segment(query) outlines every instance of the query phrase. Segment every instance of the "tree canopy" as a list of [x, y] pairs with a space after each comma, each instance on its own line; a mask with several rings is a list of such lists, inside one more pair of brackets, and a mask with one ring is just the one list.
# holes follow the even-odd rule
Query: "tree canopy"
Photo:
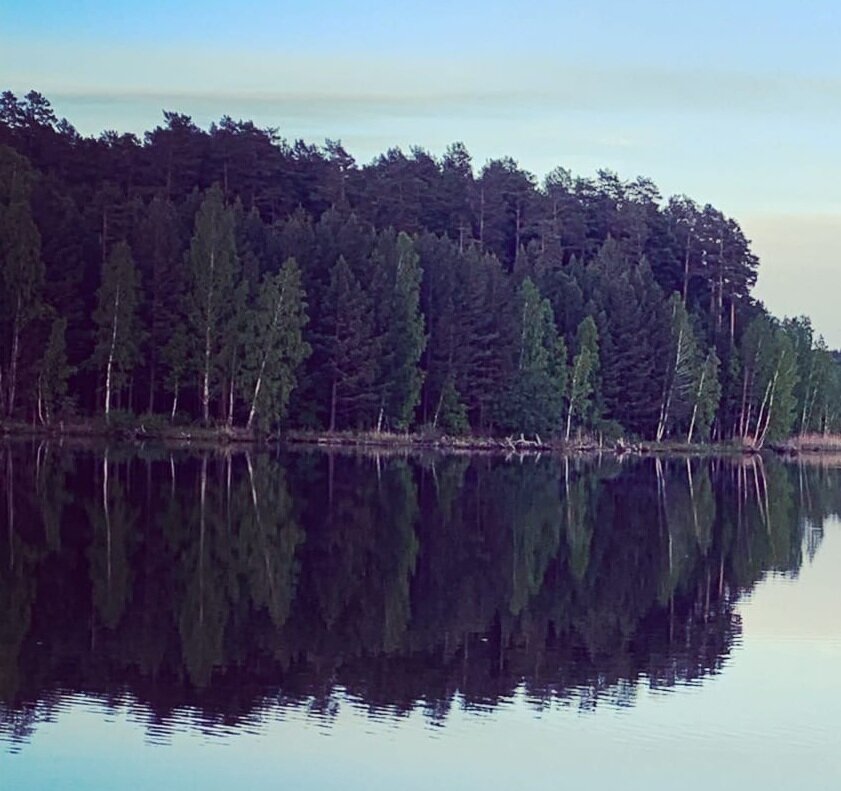
[[162, 124], [140, 137], [112, 132], [84, 138], [35, 91], [20, 98], [6, 91], [0, 102], [0, 409], [4, 419], [46, 422], [118, 409], [230, 426], [408, 430], [572, 436], [580, 433], [665, 439], [735, 439], [755, 446], [796, 432], [829, 432], [841, 429], [841, 377], [837, 359], [804, 317], [780, 321], [752, 296], [759, 262], [736, 220], [684, 196], [662, 197], [653, 182], [603, 170], [586, 179], [557, 167], [541, 182], [508, 157], [476, 166], [463, 144], [454, 142], [440, 158], [422, 149], [391, 149], [368, 164], [358, 164], [337, 140], [314, 146], [227, 116], [204, 131], [188, 116], [165, 111]]

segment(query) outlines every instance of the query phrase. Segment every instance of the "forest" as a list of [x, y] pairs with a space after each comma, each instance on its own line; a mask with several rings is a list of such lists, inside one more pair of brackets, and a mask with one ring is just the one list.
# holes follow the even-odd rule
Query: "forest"
[[108, 130], [96, 137], [81, 136], [37, 91], [20, 98], [7, 90], [0, 105], [0, 421], [41, 426], [96, 420], [108, 425], [201, 425], [263, 433], [289, 430], [431, 432], [449, 435], [520, 435], [567, 440], [580, 436], [697, 442], [728, 441], [756, 448], [791, 435], [841, 431], [841, 371], [838, 357], [813, 330], [808, 317], [774, 318], [752, 294], [759, 263], [736, 220], [684, 196], [662, 197], [650, 179], [624, 180], [606, 169], [587, 179], [558, 166], [541, 181], [507, 157], [476, 167], [464, 145], [455, 142], [439, 157], [419, 148], [389, 150], [366, 165], [357, 163], [338, 140], [315, 145], [226, 116], [205, 131], [185, 115], [164, 111], [162, 124], [140, 137]]

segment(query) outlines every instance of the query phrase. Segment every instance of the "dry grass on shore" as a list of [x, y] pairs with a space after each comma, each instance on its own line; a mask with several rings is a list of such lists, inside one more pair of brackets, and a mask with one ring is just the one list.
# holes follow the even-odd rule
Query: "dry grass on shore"
[[783, 452], [795, 453], [828, 452], [841, 453], [841, 435], [835, 434], [808, 433], [795, 436], [783, 442], [777, 443], [776, 448]]

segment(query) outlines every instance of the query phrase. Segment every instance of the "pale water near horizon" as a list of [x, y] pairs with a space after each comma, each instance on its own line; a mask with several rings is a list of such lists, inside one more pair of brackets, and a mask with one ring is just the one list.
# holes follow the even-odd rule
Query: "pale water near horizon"
[[841, 470], [825, 466], [785, 465], [775, 459], [563, 459], [177, 451], [154, 448], [79, 449], [22, 443], [0, 447], [0, 789], [311, 788], [536, 788], [582, 784], [589, 788], [839, 788], [841, 781]]

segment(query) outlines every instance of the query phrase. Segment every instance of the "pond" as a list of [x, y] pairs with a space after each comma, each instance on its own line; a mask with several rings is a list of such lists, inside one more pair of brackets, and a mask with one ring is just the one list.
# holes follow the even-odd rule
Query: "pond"
[[841, 470], [830, 462], [784, 463], [775, 458], [648, 458], [457, 455], [76, 445], [45, 442], [0, 443], [0, 787], [13, 789], [310, 788], [316, 789], [537, 788], [583, 785], [588, 788], [840, 788], [841, 777]]

